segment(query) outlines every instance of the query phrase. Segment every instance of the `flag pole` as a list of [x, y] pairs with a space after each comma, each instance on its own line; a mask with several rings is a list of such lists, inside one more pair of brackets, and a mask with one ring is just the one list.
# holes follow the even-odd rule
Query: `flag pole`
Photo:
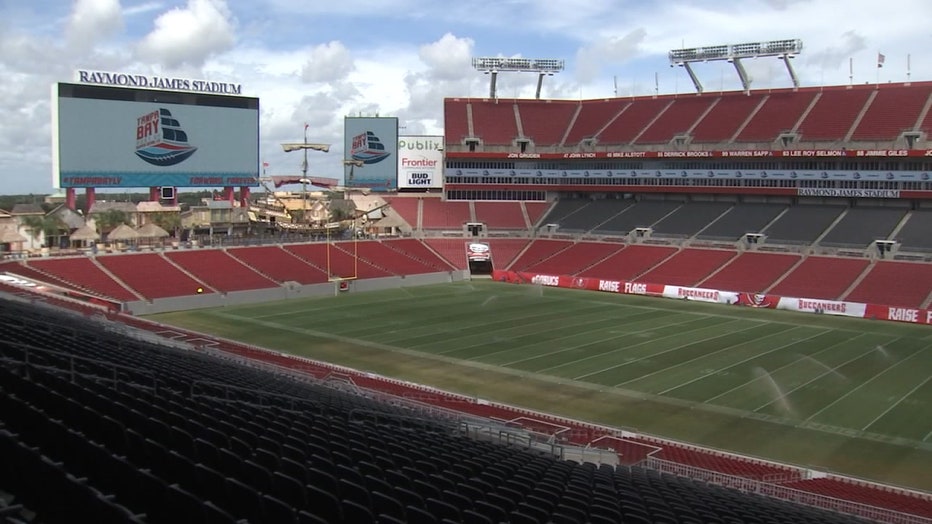
[[880, 71], [883, 66], [885, 59], [884, 55], [878, 51], [877, 59], [876, 78], [875, 85], [879, 88], [879, 77]]

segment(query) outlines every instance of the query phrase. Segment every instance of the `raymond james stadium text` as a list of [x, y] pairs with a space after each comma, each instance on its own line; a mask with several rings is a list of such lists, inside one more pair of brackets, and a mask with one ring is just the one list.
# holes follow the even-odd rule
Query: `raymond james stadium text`
[[126, 87], [149, 88], [221, 94], [242, 95], [242, 84], [180, 78], [174, 78], [133, 74], [78, 70], [78, 82], [84, 83]]

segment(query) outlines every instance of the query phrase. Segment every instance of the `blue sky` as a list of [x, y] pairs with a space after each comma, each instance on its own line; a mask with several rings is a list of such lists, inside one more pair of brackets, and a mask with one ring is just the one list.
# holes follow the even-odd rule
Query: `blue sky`
[[[309, 139], [335, 144], [331, 153], [309, 156], [309, 174], [341, 178], [343, 116], [364, 113], [398, 117], [404, 134], [441, 134], [443, 97], [485, 97], [489, 79], [469, 67], [473, 55], [565, 59], [566, 71], [544, 81], [543, 98], [600, 98], [613, 96], [616, 82], [620, 96], [692, 91], [692, 86], [682, 69], [669, 67], [666, 52], [673, 48], [797, 38], [804, 40], [804, 51], [794, 62], [804, 86], [847, 84], [850, 58], [854, 61], [854, 82], [905, 81], [908, 54], [912, 81], [932, 80], [932, 62], [922, 52], [932, 47], [932, 1], [900, 0], [888, 9], [874, 0], [778, 0], [653, 2], [645, 0], [459, 0], [383, 0], [376, 2], [261, 0], [0, 0], [0, 108], [5, 116], [0, 129], [0, 174], [3, 178], [2, 193], [43, 193], [51, 191], [50, 85], [58, 81], [73, 81], [76, 68], [195, 78], [241, 83], [245, 94], [261, 98], [260, 157], [270, 164], [270, 175], [298, 174], [300, 159], [282, 152], [279, 143], [301, 139], [305, 121], [310, 125]], [[787, 87], [791, 84], [778, 59], [759, 59], [745, 62], [756, 89]], [[740, 89], [734, 70], [727, 63], [709, 63], [695, 67], [708, 91]], [[533, 97], [536, 76], [504, 73], [499, 78], [499, 97]], [[885, 68], [876, 69], [878, 51], [886, 56]]]

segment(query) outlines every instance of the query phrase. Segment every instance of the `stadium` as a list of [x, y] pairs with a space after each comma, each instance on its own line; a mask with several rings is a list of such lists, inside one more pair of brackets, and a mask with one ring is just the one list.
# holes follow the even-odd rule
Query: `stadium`
[[[445, 99], [442, 176], [416, 191], [365, 191], [380, 237], [212, 247], [193, 246], [75, 256], [14, 258], [0, 262], [0, 385], [3, 504], [0, 511], [10, 522], [69, 522], [78, 514], [97, 522], [646, 522], [683, 523], [718, 522], [932, 522], [931, 332], [932, 314], [932, 179], [932, 81], [707, 92], [696, 81], [697, 93], [576, 100], [512, 99], [495, 97]], [[173, 140], [137, 145], [152, 165], [209, 159], [211, 145], [177, 132], [198, 125], [179, 102], [170, 113], [126, 111], [134, 120], [150, 114], [176, 128]], [[223, 165], [208, 175], [184, 172], [164, 185], [212, 183], [243, 187], [241, 199], [248, 202], [249, 173]], [[227, 102], [212, 95], [192, 105], [243, 110], [242, 127], [254, 126], [259, 101]], [[395, 141], [348, 129], [347, 142], [363, 135], [368, 158], [385, 156]], [[106, 89], [85, 95], [76, 98], [165, 103]], [[497, 63], [495, 72], [529, 69], [528, 63]], [[116, 179], [113, 174], [79, 175], [89, 184]], [[368, 176], [374, 171], [351, 158], [343, 164]], [[253, 146], [258, 134], [249, 131], [240, 140]]]

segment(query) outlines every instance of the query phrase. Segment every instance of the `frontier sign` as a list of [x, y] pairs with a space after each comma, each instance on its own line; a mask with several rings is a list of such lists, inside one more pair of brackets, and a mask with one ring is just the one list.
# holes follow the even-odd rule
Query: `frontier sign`
[[76, 80], [81, 83], [120, 87], [182, 91], [226, 95], [242, 95], [242, 85], [238, 83], [217, 82], [204, 80], [161, 76], [85, 70], [76, 70]]

